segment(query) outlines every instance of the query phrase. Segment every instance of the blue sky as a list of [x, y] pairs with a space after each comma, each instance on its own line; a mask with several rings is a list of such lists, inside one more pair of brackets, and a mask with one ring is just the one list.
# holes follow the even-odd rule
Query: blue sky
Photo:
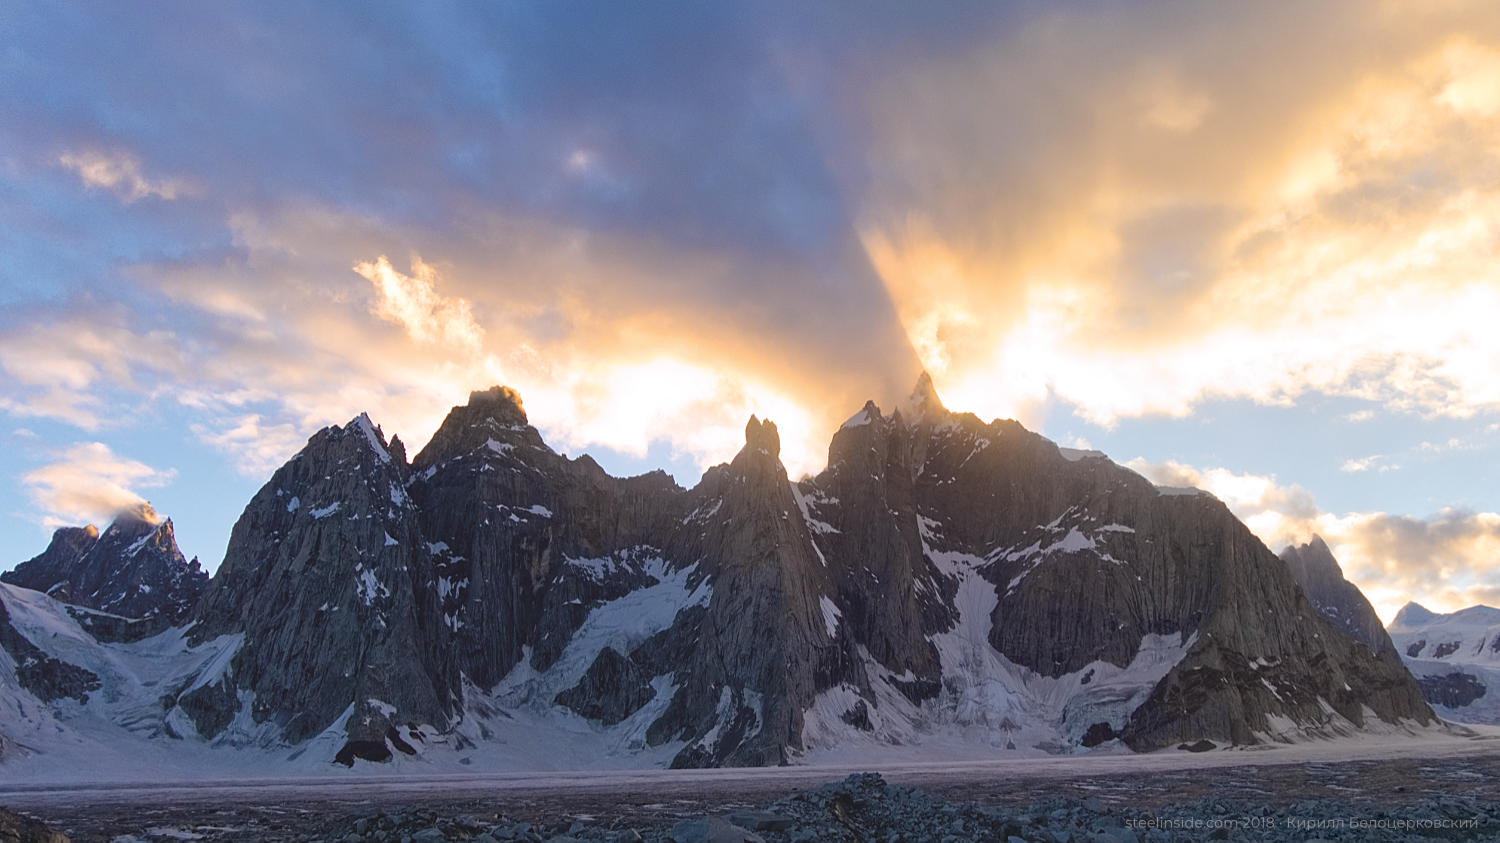
[[777, 420], [792, 473], [819, 470], [832, 429], [869, 397], [891, 407], [926, 368], [950, 407], [1018, 419], [1064, 444], [1097, 447], [1160, 482], [1199, 484], [1225, 499], [1273, 548], [1320, 532], [1387, 617], [1409, 597], [1442, 609], [1500, 599], [1500, 515], [1490, 479], [1500, 459], [1500, 261], [1500, 18], [1488, 4], [1326, 3], [1315, 9], [1081, 3], [906, 4], [167, 4], [147, 15], [125, 4], [11, 6], [0, 15], [0, 531], [12, 565], [40, 551], [54, 525], [97, 520], [143, 496], [175, 521], [184, 550], [215, 568], [243, 502], [314, 431], [364, 411], [418, 448], [468, 390], [507, 382], [558, 450], [591, 452], [618, 474], [665, 466], [685, 484], [737, 450], [750, 412]]

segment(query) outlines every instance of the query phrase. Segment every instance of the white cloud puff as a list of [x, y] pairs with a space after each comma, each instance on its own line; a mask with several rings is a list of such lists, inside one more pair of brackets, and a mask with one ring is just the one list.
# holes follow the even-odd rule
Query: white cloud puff
[[33, 501], [42, 513], [42, 524], [51, 527], [107, 521], [120, 511], [141, 505], [146, 501], [137, 490], [165, 486], [175, 477], [175, 470], [158, 469], [141, 462], [117, 455], [102, 442], [86, 442], [72, 445], [53, 453], [53, 461], [26, 473], [22, 479]]

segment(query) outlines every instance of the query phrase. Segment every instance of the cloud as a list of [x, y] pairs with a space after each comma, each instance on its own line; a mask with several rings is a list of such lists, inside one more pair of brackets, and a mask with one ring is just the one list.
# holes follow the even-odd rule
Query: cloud
[[218, 427], [196, 422], [190, 426], [190, 431], [202, 441], [230, 455], [240, 473], [255, 479], [265, 479], [301, 448], [307, 438], [289, 423], [269, 424], [259, 414], [251, 413], [240, 416], [224, 415], [216, 419]]
[[1381, 512], [1330, 513], [1319, 508], [1310, 492], [1296, 485], [1282, 485], [1275, 477], [1238, 473], [1220, 468], [1201, 469], [1175, 462], [1153, 463], [1137, 458], [1124, 464], [1159, 485], [1193, 486], [1215, 494], [1273, 550], [1309, 541], [1313, 535], [1321, 535], [1330, 546], [1348, 578], [1361, 588], [1384, 620], [1389, 621], [1405, 602], [1414, 600], [1439, 611], [1451, 611], [1481, 602], [1495, 604], [1500, 585], [1496, 580], [1495, 560], [1500, 558], [1500, 514], [1448, 508], [1425, 518]]
[[1347, 473], [1362, 473], [1373, 469], [1380, 473], [1399, 470], [1400, 465], [1389, 462], [1389, 456], [1377, 454], [1358, 458], [1348, 459], [1340, 467], [1340, 471]]
[[[184, 396], [203, 409], [221, 406], [220, 394], [232, 394], [268, 422], [286, 422], [305, 435], [316, 425], [340, 422], [365, 409], [419, 448], [450, 406], [474, 388], [501, 382], [521, 390], [531, 416], [557, 447], [573, 451], [599, 446], [639, 456], [656, 443], [702, 467], [729, 459], [743, 443], [743, 424], [751, 413], [774, 418], [782, 430], [784, 459], [793, 474], [819, 469], [838, 421], [870, 397], [888, 400], [907, 391], [917, 372], [894, 320], [868, 319], [881, 305], [843, 299], [837, 287], [753, 301], [725, 297], [718, 277], [743, 271], [712, 254], [662, 252], [657, 243], [493, 216], [460, 233], [414, 232], [332, 209], [304, 207], [271, 216], [240, 214], [234, 220], [239, 257], [191, 269], [197, 281], [242, 304], [232, 311], [205, 302], [179, 280], [189, 271], [179, 264], [137, 268], [144, 283], [172, 299], [189, 321], [208, 320], [194, 332], [214, 337], [195, 346], [195, 387]], [[415, 254], [442, 254], [441, 263], [415, 258], [409, 275], [380, 259], [395, 243]], [[858, 324], [892, 364], [873, 367], [864, 346], [841, 341]], [[243, 320], [241, 310], [275, 315], [265, 320]], [[207, 424], [211, 430], [235, 426], [226, 418]]]
[[483, 341], [483, 332], [475, 322], [469, 302], [461, 298], [444, 298], [435, 292], [436, 271], [416, 257], [411, 260], [411, 276], [403, 275], [394, 269], [386, 256], [381, 255], [373, 262], [360, 262], [353, 269], [377, 288], [378, 300], [372, 311], [380, 317], [403, 325], [414, 340], [424, 343], [445, 342], [460, 350], [472, 353], [478, 351]]
[[58, 157], [57, 163], [77, 174], [85, 187], [111, 190], [128, 204], [152, 196], [165, 200], [173, 200], [192, 191], [190, 186], [177, 179], [150, 180], [143, 174], [139, 159], [126, 153], [87, 150], [64, 153]]
[[1158, 485], [1204, 489], [1218, 497], [1267, 544], [1277, 548], [1285, 544], [1306, 540], [1319, 514], [1313, 495], [1301, 486], [1280, 484], [1274, 475], [1239, 473], [1223, 468], [1200, 469], [1175, 461], [1152, 463], [1139, 457], [1123, 464]]
[[[654, 444], [700, 468], [731, 458], [743, 443], [743, 423], [752, 413], [775, 419], [783, 432], [783, 459], [793, 475], [820, 469], [837, 422], [881, 387], [884, 377], [851, 377], [831, 386], [816, 346], [768, 339], [777, 326], [729, 322], [721, 304], [660, 288], [681, 283], [666, 268], [692, 278], [724, 270], [706, 255], [661, 256], [625, 240], [512, 224], [499, 230], [508, 240], [493, 252], [434, 237], [456, 259], [433, 265], [415, 258], [409, 275], [377, 256], [403, 235], [376, 220], [326, 209], [300, 209], [270, 218], [246, 214], [234, 219], [236, 255], [134, 267], [145, 294], [159, 296], [160, 330], [142, 333], [110, 307], [79, 307], [66, 322], [38, 321], [0, 344], [0, 363], [27, 375], [8, 400], [16, 413], [49, 414], [80, 425], [103, 426], [113, 419], [102, 408], [174, 402], [189, 411], [193, 435], [229, 456], [246, 476], [262, 476], [294, 453], [311, 432], [369, 410], [390, 432], [399, 432], [414, 450], [424, 444], [449, 408], [477, 387], [502, 382], [522, 391], [531, 417], [556, 448], [573, 452], [601, 446], [642, 458]], [[72, 400], [77, 413], [43, 403], [52, 393]], [[908, 354], [896, 333], [891, 353]]]
[[184, 378], [190, 369], [183, 354], [184, 342], [170, 331], [158, 329], [140, 331], [128, 324], [134, 320], [122, 308], [111, 306], [61, 315], [48, 312], [44, 318], [24, 320], [20, 308], [12, 315], [19, 318], [0, 335], [0, 370], [10, 377], [0, 388], [0, 408], [17, 417], [58, 419], [90, 432], [124, 421], [131, 414], [126, 406], [110, 405], [106, 399], [116, 390], [143, 392], [148, 384]]
[[877, 78], [864, 102], [873, 165], [883, 174], [859, 208], [861, 238], [916, 348], [946, 394], [986, 415], [1026, 417], [1056, 398], [1097, 424], [1150, 414], [1183, 415], [1211, 397], [1287, 405], [1310, 393], [1360, 397], [1402, 412], [1461, 417], [1500, 405], [1499, 342], [1487, 319], [1500, 302], [1500, 117], [1487, 87], [1500, 63], [1500, 31], [1484, 4], [1455, 3], [1436, 13], [1418, 7], [1321, 4], [1315, 13], [1258, 7], [1207, 13], [1180, 3], [1145, 6], [1057, 6], [983, 44]]
[[[650, 11], [525, 4], [363, 9], [355, 40], [339, 6], [181, 10], [158, 22], [122, 9], [70, 17], [41, 6], [14, 14], [0, 97], [0, 186], [23, 199], [0, 208], [0, 251], [10, 256], [0, 331], [0, 411], [100, 431], [158, 413], [257, 474], [291, 453], [311, 431], [366, 409], [416, 447], [471, 388], [509, 383], [558, 448], [665, 449], [702, 465], [732, 456], [750, 412], [776, 419], [793, 473], [821, 466], [830, 432], [867, 398], [899, 399], [925, 364], [951, 406], [1040, 425], [1057, 403], [1100, 425], [1149, 414], [1184, 415], [1213, 397], [1289, 405], [1323, 393], [1367, 402], [1350, 420], [1397, 413], [1468, 418], [1500, 407], [1500, 340], [1490, 324], [1500, 299], [1500, 113], [1493, 96], [1500, 26], [1487, 3], [1369, 5], [1351, 0], [1301, 7], [1065, 3], [764, 10], [735, 4], [667, 4]], [[1268, 528], [1305, 521], [1305, 502], [1270, 479], [1232, 474], [1195, 481], [1220, 484]], [[108, 191], [124, 203], [82, 201], [85, 191]]]
[[173, 469], [160, 470], [138, 461], [118, 456], [104, 443], [88, 442], [73, 445], [53, 453], [54, 461], [26, 473], [21, 479], [34, 503], [40, 509], [39, 522], [49, 528], [93, 522], [105, 522], [121, 511], [139, 506], [146, 501], [136, 490], [160, 487], [172, 481], [176, 473]]

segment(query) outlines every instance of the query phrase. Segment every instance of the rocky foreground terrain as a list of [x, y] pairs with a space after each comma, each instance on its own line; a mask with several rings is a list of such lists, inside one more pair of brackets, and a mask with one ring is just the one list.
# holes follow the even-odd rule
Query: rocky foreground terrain
[[942, 771], [898, 774], [900, 784], [866, 772], [818, 786], [802, 787], [781, 777], [685, 779], [631, 783], [627, 778], [607, 787], [491, 791], [448, 782], [444, 795], [402, 793], [374, 784], [351, 791], [308, 791], [303, 797], [257, 800], [251, 791], [233, 805], [212, 797], [166, 804], [111, 803], [107, 794], [74, 793], [70, 799], [36, 794], [28, 812], [78, 841], [217, 840], [314, 841], [380, 841], [410, 843], [518, 841], [972, 841], [1421, 840], [1500, 840], [1500, 806], [1493, 783], [1500, 777], [1500, 753], [1441, 759], [1396, 759], [1158, 770], [1063, 778], [1010, 771], [996, 778], [954, 777]]

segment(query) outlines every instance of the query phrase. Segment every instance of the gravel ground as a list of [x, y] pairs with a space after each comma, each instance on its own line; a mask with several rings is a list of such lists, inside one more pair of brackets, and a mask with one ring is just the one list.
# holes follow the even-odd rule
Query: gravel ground
[[832, 783], [809, 787], [805, 776], [688, 776], [586, 787], [508, 788], [488, 793], [461, 787], [405, 791], [375, 785], [329, 794], [314, 787], [301, 799], [292, 791], [246, 792], [237, 800], [111, 801], [108, 789], [76, 791], [70, 800], [38, 798], [18, 808], [81, 841], [116, 840], [378, 841], [424, 843], [452, 840], [726, 841], [969, 841], [1358, 840], [1500, 840], [1500, 753], [1439, 759], [1397, 759], [1153, 770], [1064, 777], [1013, 770], [1001, 777], [906, 774], [918, 785], [889, 783], [875, 774], [857, 774]]

